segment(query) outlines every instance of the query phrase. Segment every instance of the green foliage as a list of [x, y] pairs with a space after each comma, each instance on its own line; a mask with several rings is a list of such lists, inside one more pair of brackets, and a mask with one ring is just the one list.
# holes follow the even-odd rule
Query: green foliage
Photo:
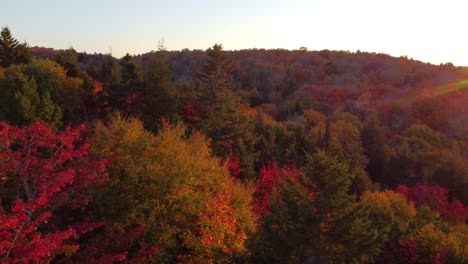
[[443, 226], [432, 224], [428, 224], [418, 230], [414, 236], [414, 240], [418, 246], [418, 253], [422, 256], [425, 263], [429, 263], [432, 257], [439, 254], [444, 255], [442, 258], [446, 263], [466, 263], [468, 260], [468, 228], [466, 224], [451, 226]]
[[127, 53], [119, 62], [122, 68], [122, 83], [127, 84], [129, 84], [137, 82], [142, 81], [143, 77], [143, 73], [141, 65], [139, 64]]
[[351, 179], [348, 169], [348, 166], [344, 163], [339, 162], [336, 158], [322, 151], [319, 151], [315, 154], [309, 155], [305, 170], [306, 174], [317, 187], [317, 197], [315, 201], [316, 208], [323, 221], [328, 221], [328, 213], [332, 217], [329, 219], [333, 222], [339, 219], [351, 209], [354, 199], [354, 195], [350, 195]]
[[264, 261], [295, 262], [303, 262], [312, 257], [317, 264], [322, 256], [330, 253], [333, 242], [328, 235], [329, 230], [335, 226], [352, 208], [354, 201], [354, 196], [349, 194], [351, 183], [347, 165], [319, 150], [316, 154], [308, 156], [304, 174], [294, 181], [289, 180], [282, 184], [279, 192], [271, 199], [271, 215], [266, 217], [261, 239], [263, 248], [263, 257]]
[[339, 262], [345, 261], [351, 263], [366, 263], [373, 262], [381, 253], [383, 248], [387, 242], [396, 239], [401, 239], [408, 235], [411, 224], [416, 214], [414, 206], [406, 201], [405, 197], [397, 193], [389, 191], [383, 192], [366, 192], [361, 196], [361, 201], [357, 203], [353, 210], [339, 221], [335, 230], [332, 230], [331, 236], [333, 257]]
[[72, 77], [78, 77], [81, 71], [79, 66], [78, 57], [76, 52], [74, 49], [70, 48], [70, 49], [60, 53], [55, 57], [55, 61], [65, 69], [66, 71], [67, 76]]
[[424, 125], [413, 125], [400, 136], [397, 139], [393, 144], [393, 154], [390, 161], [392, 166], [389, 166], [388, 177], [388, 184], [393, 187], [400, 183], [411, 185], [418, 183], [433, 184], [439, 184], [454, 191], [456, 197], [466, 203], [467, 199], [464, 189], [468, 183], [468, 169], [466, 159], [462, 155], [462, 151], [449, 141], [441, 134]]
[[52, 102], [50, 94], [47, 90], [43, 91], [39, 89], [35, 78], [28, 76], [25, 72], [24, 66], [19, 66], [13, 65], [5, 70], [3, 78], [0, 81], [0, 119], [5, 120], [15, 125], [24, 125], [29, 124], [35, 121], [43, 121], [49, 123], [53, 129], [58, 129], [61, 125], [62, 112], [60, 108]]
[[38, 89], [40, 93], [49, 92], [52, 99], [62, 110], [68, 114], [76, 114], [74, 115], [82, 114], [81, 110], [84, 104], [83, 99], [85, 92], [83, 88], [84, 82], [82, 79], [73, 77], [68, 77], [66, 70], [57, 63], [47, 59], [42, 60], [34, 60], [30, 63], [24, 66], [24, 71], [27, 75], [32, 76], [36, 80]]
[[103, 62], [99, 70], [98, 75], [98, 79], [104, 83], [108, 87], [119, 84], [122, 82], [122, 72], [121, 65], [117, 63], [116, 59], [115, 59], [110, 55], [106, 55], [103, 60]]
[[250, 109], [242, 103], [241, 96], [235, 89], [232, 76], [235, 66], [235, 62], [224, 53], [221, 45], [215, 45], [205, 52], [210, 57], [201, 71], [197, 73], [196, 90], [191, 94], [196, 98], [187, 98], [189, 103], [193, 101], [196, 114], [195, 127], [212, 139], [212, 147], [215, 154], [222, 157], [235, 156], [241, 157], [241, 167], [243, 171], [239, 177], [246, 179], [251, 179], [254, 175], [254, 162], [256, 154], [253, 148], [256, 141], [254, 133], [254, 117], [250, 113]]
[[159, 51], [159, 56], [154, 59], [144, 77], [145, 83], [137, 102], [138, 107], [146, 128], [155, 131], [163, 117], [173, 120], [177, 119], [177, 112], [180, 110], [177, 92], [172, 82], [172, 73], [165, 61], [165, 56], [163, 51]]
[[28, 49], [27, 43], [21, 43], [13, 37], [8, 27], [4, 27], [0, 34], [0, 67], [7, 67], [13, 64], [19, 64], [28, 63], [31, 59], [31, 55]]
[[256, 135], [258, 135], [257, 143], [255, 147], [259, 154], [257, 162], [257, 168], [266, 165], [269, 161], [274, 160], [282, 164], [293, 161], [299, 166], [303, 166], [305, 163], [305, 151], [311, 150], [308, 143], [305, 139], [304, 127], [299, 123], [290, 121], [283, 123], [274, 120], [263, 112], [262, 110], [258, 109], [256, 115]]
[[307, 177], [301, 175], [297, 181], [289, 177], [280, 183], [280, 188], [273, 193], [270, 202], [270, 214], [265, 218], [254, 258], [254, 263], [300, 263], [304, 262], [312, 255], [316, 245], [316, 240], [320, 235], [320, 217], [316, 213], [314, 206], [315, 195], [312, 191], [313, 185]]
[[361, 132], [361, 139], [364, 151], [369, 161], [367, 165], [367, 171], [372, 179], [375, 180], [381, 179], [384, 175], [386, 164], [387, 157], [386, 156], [386, 150], [388, 147], [385, 141], [385, 137], [383, 129], [380, 125], [377, 116], [374, 116], [366, 123]]
[[373, 184], [365, 170], [368, 161], [365, 155], [361, 139], [361, 134], [360, 129], [361, 125], [357, 117], [348, 113], [337, 112], [324, 122], [319, 122], [309, 133], [308, 139], [310, 144], [325, 151], [330, 155], [334, 156], [341, 162], [348, 164], [348, 171], [352, 184], [353, 193], [358, 195], [364, 191], [377, 189], [377, 186]]

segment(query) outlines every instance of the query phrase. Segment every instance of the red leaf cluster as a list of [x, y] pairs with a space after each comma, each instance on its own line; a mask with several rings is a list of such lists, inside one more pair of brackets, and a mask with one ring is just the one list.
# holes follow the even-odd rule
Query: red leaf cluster
[[448, 221], [452, 223], [465, 223], [468, 219], [468, 207], [463, 205], [460, 201], [456, 200], [449, 202], [448, 195], [448, 190], [438, 185], [432, 185], [418, 184], [412, 187], [408, 187], [405, 185], [399, 185], [396, 190], [397, 192], [401, 193], [410, 201], [414, 202], [415, 206], [418, 207], [424, 205], [430, 207], [433, 211], [438, 212]]
[[293, 162], [280, 168], [277, 162], [274, 161], [260, 169], [260, 172], [254, 195], [254, 212], [262, 218], [266, 216], [271, 212], [269, 211], [270, 205], [270, 198], [272, 193], [279, 188], [279, 183], [289, 177], [294, 180], [298, 180], [298, 175], [300, 172], [296, 167], [295, 163]]
[[54, 219], [56, 211], [63, 207], [79, 208], [85, 205], [89, 201], [86, 193], [88, 186], [101, 183], [107, 179], [105, 168], [105, 161], [99, 161], [90, 157], [88, 151], [88, 144], [82, 140], [81, 133], [84, 127], [76, 129], [68, 128], [58, 134], [54, 134], [46, 124], [35, 123], [27, 127], [21, 128], [10, 126], [5, 123], [0, 123], [0, 173], [1, 177], [0, 188], [2, 192], [2, 203], [0, 209], [0, 255], [5, 263], [49, 262], [58, 254], [70, 255], [78, 249], [78, 245], [70, 242], [78, 237], [79, 233], [90, 229], [78, 226], [58, 225]]

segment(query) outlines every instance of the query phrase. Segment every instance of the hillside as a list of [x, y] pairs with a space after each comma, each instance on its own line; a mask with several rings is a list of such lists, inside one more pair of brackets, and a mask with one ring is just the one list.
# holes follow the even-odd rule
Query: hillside
[[116, 59], [108, 54], [90, 54], [28, 46], [15, 40], [7, 27], [0, 36], [0, 194], [0, 257], [8, 263], [341, 263], [463, 263], [467, 262], [468, 177], [468, 69], [449, 64], [433, 65], [406, 58], [363, 52], [252, 49], [226, 52], [220, 44], [204, 50], [160, 51]]

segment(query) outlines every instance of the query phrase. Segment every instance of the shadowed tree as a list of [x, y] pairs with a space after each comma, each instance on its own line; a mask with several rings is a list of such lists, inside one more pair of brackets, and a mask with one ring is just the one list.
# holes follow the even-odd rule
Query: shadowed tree
[[13, 37], [8, 27], [4, 27], [0, 34], [0, 67], [7, 67], [13, 64], [17, 64], [28, 63], [31, 59], [31, 55], [28, 49], [27, 43], [21, 43]]

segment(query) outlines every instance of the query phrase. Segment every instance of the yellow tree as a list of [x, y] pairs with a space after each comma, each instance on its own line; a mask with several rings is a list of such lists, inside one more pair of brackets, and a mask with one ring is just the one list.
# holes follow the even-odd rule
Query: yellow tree
[[221, 165], [221, 160], [213, 156], [207, 138], [199, 133], [194, 133], [186, 139], [186, 127], [180, 124], [172, 125], [165, 123], [156, 136], [144, 130], [141, 122], [133, 118], [128, 119], [117, 115], [106, 125], [98, 124], [92, 149], [97, 157], [110, 157], [114, 161], [109, 169], [110, 182], [95, 194], [96, 213], [115, 219], [128, 227], [142, 223], [145, 227], [144, 239], [139, 246], [144, 247], [156, 246], [158, 250], [151, 262], [160, 263], [184, 262], [209, 263], [231, 262], [234, 256], [246, 253], [245, 240], [255, 229], [255, 217], [251, 210], [251, 190], [230, 176], [227, 165]]

